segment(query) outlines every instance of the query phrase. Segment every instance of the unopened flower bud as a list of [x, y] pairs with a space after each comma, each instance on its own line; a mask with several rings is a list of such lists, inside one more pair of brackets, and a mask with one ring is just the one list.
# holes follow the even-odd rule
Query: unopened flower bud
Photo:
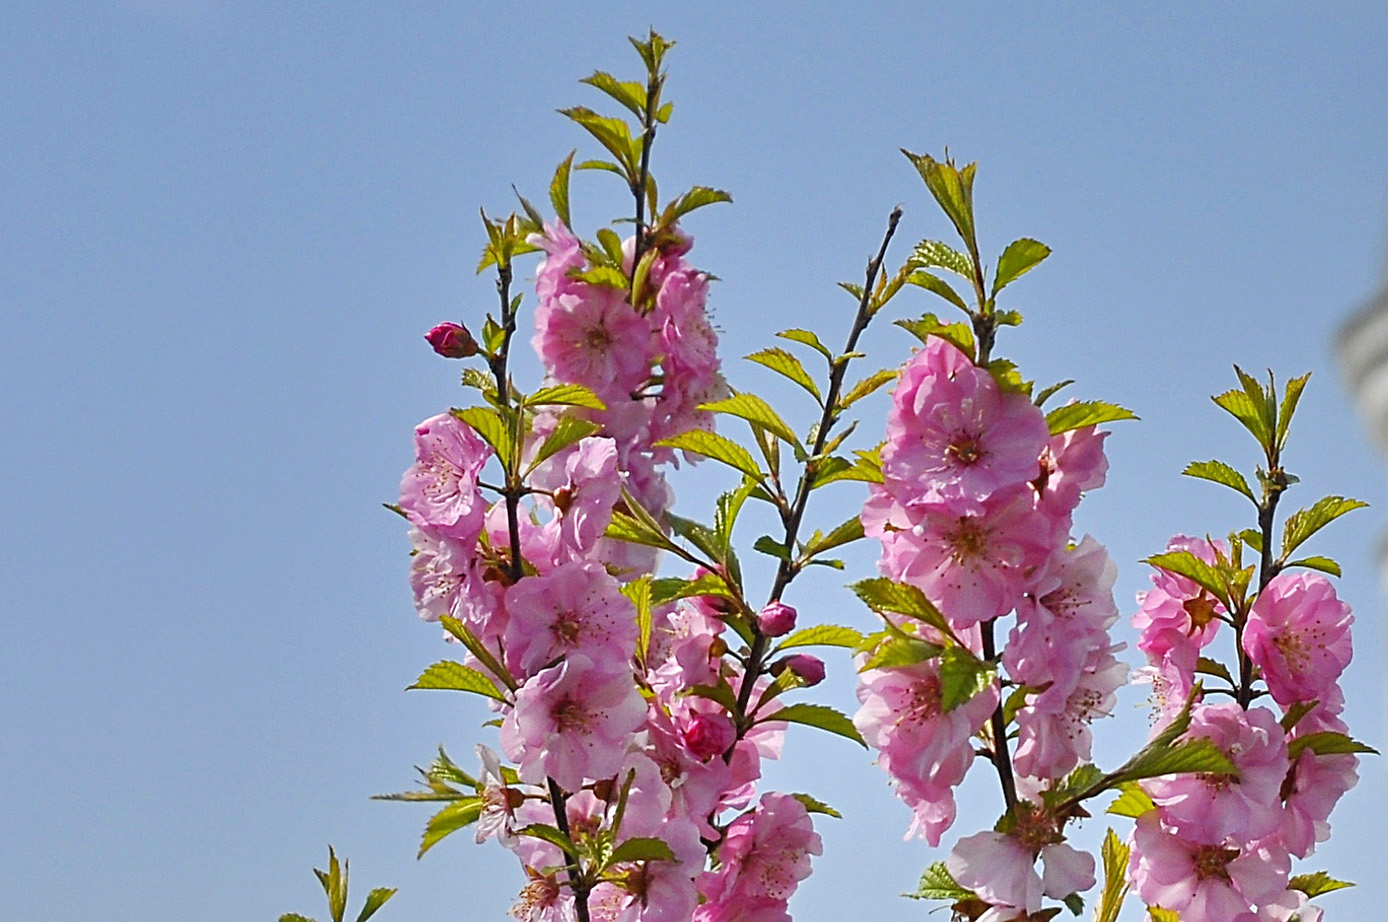
[[774, 601], [766, 605], [758, 615], [758, 626], [762, 634], [768, 637], [777, 637], [788, 633], [795, 628], [797, 614], [796, 609], [779, 601]]
[[789, 670], [800, 679], [805, 687], [817, 685], [825, 679], [826, 669], [824, 662], [817, 657], [809, 654], [791, 654], [779, 660], [771, 666], [771, 672], [778, 675], [783, 671]]
[[436, 353], [447, 358], [468, 358], [478, 353], [478, 346], [470, 332], [463, 326], [449, 321], [435, 326], [424, 336]]
[[736, 742], [736, 729], [729, 718], [721, 714], [696, 713], [683, 730], [685, 741], [693, 755], [702, 761], [721, 755]]

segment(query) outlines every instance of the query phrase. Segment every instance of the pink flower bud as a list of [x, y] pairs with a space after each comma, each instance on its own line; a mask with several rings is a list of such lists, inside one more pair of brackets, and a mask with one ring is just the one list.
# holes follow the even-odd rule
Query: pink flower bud
[[455, 323], [447, 322], [435, 326], [424, 336], [436, 353], [447, 358], [466, 358], [477, 354], [478, 348], [476, 341], [465, 327]]
[[777, 637], [788, 633], [795, 628], [797, 613], [796, 609], [779, 601], [775, 601], [766, 605], [760, 612], [758, 616], [758, 626], [762, 634], [768, 637]]
[[702, 761], [721, 755], [729, 749], [736, 741], [736, 730], [731, 720], [722, 714], [696, 713], [683, 730], [686, 743], [694, 756]]
[[809, 654], [793, 654], [785, 657], [772, 666], [772, 672], [778, 674], [784, 670], [789, 670], [801, 679], [806, 688], [821, 683], [826, 676], [826, 668], [824, 662], [817, 657]]

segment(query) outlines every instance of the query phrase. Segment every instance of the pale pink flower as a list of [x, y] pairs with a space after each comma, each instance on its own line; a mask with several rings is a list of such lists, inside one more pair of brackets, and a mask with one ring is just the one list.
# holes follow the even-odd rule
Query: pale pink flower
[[[1307, 748], [1299, 755], [1283, 785], [1284, 814], [1275, 838], [1293, 854], [1301, 858], [1308, 857], [1319, 843], [1330, 837], [1328, 818], [1339, 799], [1357, 784], [1357, 757], [1351, 753], [1318, 755]], [[1344, 722], [1332, 713], [1342, 704], [1338, 695], [1330, 695], [1325, 703], [1307, 715], [1292, 729], [1291, 740], [1313, 733], [1327, 731], [1345, 733], [1348, 729]]]
[[561, 221], [544, 224], [544, 233], [529, 235], [528, 242], [541, 248], [547, 254], [537, 270], [536, 285], [537, 298], [543, 303], [558, 296], [578, 289], [587, 284], [570, 277], [569, 272], [582, 267], [586, 261], [579, 241]]
[[[1187, 578], [1159, 569], [1152, 574], [1153, 589], [1138, 594], [1139, 609], [1132, 619], [1132, 625], [1142, 633], [1137, 646], [1155, 660], [1177, 645], [1192, 643], [1196, 649], [1202, 648], [1212, 640], [1220, 624], [1217, 615], [1225, 614], [1224, 607], [1199, 586]], [[1214, 564], [1216, 557], [1213, 545], [1202, 539], [1177, 536], [1168, 541], [1167, 552], [1187, 551], [1207, 563]]]
[[545, 367], [557, 381], [586, 385], [608, 400], [621, 400], [641, 388], [649, 376], [654, 354], [654, 344], [649, 322], [632, 308], [624, 290], [595, 285], [585, 285], [549, 300], [542, 300], [536, 311], [537, 331], [532, 342]]
[[1103, 450], [1103, 442], [1110, 433], [1097, 431], [1093, 425], [1059, 434], [1050, 438], [1040, 457], [1041, 475], [1037, 482], [1041, 506], [1052, 515], [1068, 516], [1078, 504], [1082, 493], [1101, 487], [1105, 483], [1108, 462]]
[[520, 777], [528, 783], [542, 783], [547, 776], [572, 792], [582, 787], [585, 779], [611, 778], [621, 766], [633, 734], [643, 724], [646, 708], [633, 680], [630, 668], [625, 662], [596, 664], [583, 653], [573, 653], [558, 665], [548, 668], [528, 680], [516, 693], [515, 706], [501, 727], [501, 743], [508, 757], [520, 765]]
[[1094, 856], [1076, 849], [1065, 843], [1054, 843], [1041, 848], [1039, 856], [1043, 864], [1042, 885], [1044, 894], [1054, 899], [1064, 899], [1072, 894], [1086, 891], [1093, 887], [1096, 881], [1095, 872], [1096, 868]]
[[1092, 739], [1091, 724], [1095, 719], [1108, 716], [1116, 702], [1116, 690], [1127, 683], [1128, 667], [1112, 655], [1123, 645], [1113, 645], [1108, 647], [1091, 648], [1081, 669], [1079, 680], [1068, 688], [1058, 684], [1028, 697], [1027, 704], [1017, 712], [1018, 744], [1014, 756], [1015, 765], [1022, 774], [1038, 777], [1060, 778], [1091, 757]]
[[1155, 810], [1137, 819], [1129, 865], [1129, 880], [1144, 903], [1177, 912], [1182, 922], [1256, 922], [1253, 907], [1279, 898], [1286, 890], [1289, 868], [1288, 854], [1275, 844], [1244, 849], [1191, 842], [1162, 827]]
[[431, 527], [466, 544], [475, 540], [481, 529], [486, 504], [477, 487], [477, 477], [491, 454], [490, 448], [469, 426], [449, 414], [441, 414], [423, 421], [415, 429], [416, 462], [404, 473], [401, 485], [400, 507], [414, 525]]
[[556, 517], [549, 527], [557, 533], [555, 544], [562, 553], [579, 556], [590, 550], [602, 536], [611, 520], [612, 510], [620, 499], [622, 483], [615, 443], [609, 438], [587, 437], [544, 464], [532, 475], [531, 486], [551, 492]]
[[1337, 680], [1352, 657], [1350, 626], [1353, 620], [1349, 606], [1337, 598], [1331, 582], [1317, 573], [1283, 573], [1273, 578], [1255, 600], [1243, 632], [1243, 645], [1249, 656], [1260, 669], [1273, 698], [1285, 708], [1297, 702], [1320, 699]]
[[475, 841], [480, 844], [495, 836], [502, 846], [510, 847], [514, 838], [512, 834], [515, 827], [514, 813], [521, 793], [510, 788], [504, 777], [497, 753], [485, 745], [478, 744], [476, 750], [483, 767], [481, 779], [483, 786], [483, 806], [477, 822]]
[[1035, 912], [1041, 908], [1042, 880], [1033, 867], [1035, 859], [1031, 851], [1016, 838], [997, 832], [981, 832], [960, 840], [951, 851], [945, 863], [949, 872], [960, 885], [975, 892], [978, 897], [992, 907], [982, 918], [988, 921], [1010, 919]]
[[1281, 821], [1280, 788], [1288, 770], [1285, 734], [1270, 710], [1258, 706], [1245, 711], [1235, 702], [1219, 704], [1195, 706], [1186, 739], [1207, 739], [1226, 755], [1238, 771], [1238, 777], [1209, 774], [1178, 774], [1146, 780], [1143, 786], [1156, 805], [1163, 822], [1185, 840], [1203, 845], [1220, 846], [1231, 840], [1238, 843], [1252, 842], [1275, 832]]
[[1289, 889], [1275, 900], [1265, 902], [1261, 905], [1258, 917], [1261, 922], [1323, 922], [1323, 911], [1311, 901], [1303, 891]]
[[978, 367], [958, 348], [939, 337], [931, 337], [902, 370], [887, 423], [887, 444], [883, 450], [883, 470], [889, 489], [906, 502], [961, 504], [981, 501], [1001, 490], [1027, 484], [1039, 475], [1038, 457], [1049, 439], [1045, 418], [1024, 394], [1001, 392], [991, 373]]
[[564, 892], [555, 875], [542, 875], [537, 872], [531, 874], [531, 880], [521, 891], [516, 902], [508, 912], [520, 922], [576, 922], [576, 913], [573, 896]]
[[563, 656], [582, 651], [592, 660], [626, 665], [634, 654], [638, 631], [634, 604], [621, 592], [620, 584], [595, 561], [575, 560], [560, 565], [547, 574], [525, 577], [506, 591], [506, 608], [510, 616], [505, 635], [508, 667], [518, 675], [530, 676]]
[[[822, 844], [805, 807], [790, 795], [772, 792], [763, 795], [756, 809], [737, 818], [728, 827], [718, 848], [719, 869], [701, 874], [698, 887], [712, 907], [736, 907], [764, 900], [784, 902], [793, 894], [799, 883], [810, 875], [810, 857], [822, 854]], [[696, 919], [719, 918], [708, 913]]]

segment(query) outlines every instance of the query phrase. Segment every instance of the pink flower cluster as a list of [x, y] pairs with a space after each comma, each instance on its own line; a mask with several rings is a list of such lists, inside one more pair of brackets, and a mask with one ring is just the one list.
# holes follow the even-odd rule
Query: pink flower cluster
[[[659, 518], [672, 499], [660, 468], [675, 458], [654, 441], [712, 421], [697, 405], [726, 393], [705, 308], [707, 279], [684, 263], [685, 237], [660, 252], [648, 279], [653, 291], [649, 311], [636, 310], [624, 291], [574, 278], [586, 264], [580, 244], [561, 224], [532, 239], [547, 252], [539, 272], [536, 346], [551, 382], [584, 384], [607, 404], [603, 411], [567, 409], [600, 424], [600, 430], [533, 466], [513, 524], [504, 500], [485, 501], [478, 481], [493, 453], [469, 426], [448, 413], [425, 421], [416, 430], [416, 460], [403, 477], [400, 507], [413, 525], [411, 583], [423, 618], [455, 617], [488, 649], [503, 675], [470, 654], [465, 661], [514, 691], [500, 704], [500, 754], [485, 749], [483, 810], [477, 839], [494, 838], [518, 854], [529, 880], [512, 912], [526, 922], [556, 922], [573, 918], [574, 900], [557, 846], [517, 831], [530, 823], [556, 824], [553, 785], [562, 792], [569, 833], [578, 843], [648, 837], [662, 839], [675, 858], [634, 860], [612, 867], [588, 897], [591, 918], [605, 922], [684, 922], [697, 912], [700, 922], [788, 919], [786, 901], [821, 848], [805, 806], [790, 796], [766, 793], [755, 808], [724, 825], [723, 812], [748, 809], [756, 796], [762, 758], [778, 757], [785, 724], [759, 723], [740, 732], [727, 706], [689, 692], [696, 686], [722, 686], [737, 695], [743, 683], [740, 663], [728, 656], [720, 600], [698, 596], [655, 607], [645, 645], [634, 604], [622, 584], [654, 569], [656, 561], [641, 548], [603, 538], [624, 488]], [[522, 454], [528, 460], [563, 418], [549, 407], [533, 416]], [[782, 605], [763, 613], [769, 634], [793, 628], [795, 610]], [[823, 664], [803, 654], [788, 667], [823, 678]], [[717, 845], [718, 870], [704, 870], [711, 846]], [[501, 756], [516, 766], [508, 785]]]
[[[1018, 615], [1001, 658], [1010, 678], [1027, 692], [1017, 718], [1019, 737], [1016, 765], [1020, 773], [1040, 780], [1060, 777], [1090, 756], [1090, 721], [1109, 712], [1114, 690], [1126, 677], [1107, 632], [1118, 616], [1111, 594], [1115, 571], [1103, 548], [1088, 536], [1076, 546], [1070, 542], [1071, 515], [1082, 493], [1103, 484], [1107, 466], [1100, 434], [1091, 427], [1051, 437], [1044, 416], [1025, 394], [1003, 390], [993, 375], [948, 341], [933, 336], [902, 370], [893, 398], [882, 455], [883, 484], [873, 486], [862, 516], [866, 532], [883, 543], [882, 573], [921, 589], [975, 654], [982, 653], [980, 625], [1013, 611]], [[953, 792], [974, 760], [972, 740], [999, 703], [996, 684], [947, 714], [940, 707], [939, 661], [929, 660], [910, 666], [867, 670], [861, 675], [857, 723], [916, 817], [910, 830], [935, 845], [955, 819]], [[944, 641], [933, 629], [916, 623], [910, 628], [932, 643]]]
[[[1309, 746], [1290, 759], [1288, 748], [1311, 733], [1345, 733], [1338, 679], [1351, 657], [1350, 612], [1326, 578], [1315, 574], [1284, 572], [1273, 577], [1253, 602], [1242, 628], [1242, 649], [1284, 714], [1281, 722], [1269, 707], [1195, 701], [1187, 737], [1209, 739], [1237, 768], [1237, 776], [1190, 774], [1166, 776], [1142, 783], [1155, 808], [1139, 818], [1132, 842], [1129, 876], [1135, 891], [1147, 904], [1178, 912], [1183, 922], [1279, 922], [1300, 911], [1302, 919], [1318, 918], [1318, 910], [1304, 907], [1304, 895], [1287, 889], [1291, 858], [1307, 858], [1329, 834], [1328, 817], [1336, 803], [1357, 781], [1357, 757], [1347, 753], [1318, 754]], [[1194, 581], [1160, 570], [1153, 577], [1154, 588], [1141, 594], [1134, 622], [1142, 634], [1138, 645], [1147, 655], [1160, 727], [1185, 705], [1195, 686], [1197, 658], [1232, 616]], [[1224, 546], [1178, 536], [1168, 545], [1214, 564]]]

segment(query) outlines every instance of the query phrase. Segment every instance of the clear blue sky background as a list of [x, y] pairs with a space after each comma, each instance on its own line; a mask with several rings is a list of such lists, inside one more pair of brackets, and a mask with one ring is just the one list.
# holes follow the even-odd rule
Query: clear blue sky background
[[[733, 382], [805, 409], [737, 356], [767, 343], [775, 329], [810, 324], [839, 342], [850, 304], [833, 283], [858, 278], [893, 204], [904, 204], [903, 243], [948, 233], [898, 146], [980, 160], [979, 213], [988, 248], [1031, 234], [1053, 245], [1055, 256], [1008, 292], [1028, 321], [1001, 344], [1039, 382], [1076, 377], [1075, 395], [1119, 400], [1144, 418], [1115, 428], [1109, 486], [1084, 504], [1078, 524], [1112, 547], [1124, 611], [1147, 578], [1137, 562], [1176, 532], [1223, 532], [1249, 523], [1235, 495], [1176, 476], [1186, 461], [1217, 456], [1251, 467], [1251, 446], [1207, 399], [1231, 382], [1230, 364], [1315, 374], [1287, 458], [1305, 482], [1289, 503], [1336, 491], [1375, 502], [1314, 543], [1347, 566], [1342, 592], [1358, 607], [1358, 659], [1346, 679], [1357, 734], [1384, 746], [1383, 634], [1375, 549], [1388, 507], [1383, 474], [1344, 395], [1330, 346], [1337, 324], [1379, 287], [1388, 210], [1388, 15], [1380, 4], [874, 4], [861, 10], [814, 4], [478, 4], [258, 3], [221, 0], [6, 3], [0, 14], [0, 450], [0, 916], [24, 920], [261, 921], [291, 910], [323, 915], [311, 872], [331, 842], [351, 858], [359, 884], [403, 888], [379, 919], [499, 919], [520, 883], [511, 855], [456, 837], [414, 861], [425, 808], [370, 802], [367, 795], [404, 788], [440, 741], [469, 761], [484, 709], [458, 695], [402, 692], [424, 666], [449, 652], [410, 609], [404, 529], [379, 503], [394, 498], [413, 423], [461, 399], [454, 366], [432, 357], [419, 336], [439, 319], [475, 320], [493, 301], [488, 282], [471, 274], [482, 241], [476, 208], [509, 211], [511, 182], [541, 201], [554, 163], [585, 140], [553, 108], [602, 100], [576, 80], [596, 68], [636, 73], [625, 36], [653, 25], [680, 42], [670, 61], [675, 120], [658, 142], [655, 169], [667, 193], [696, 181], [729, 189], [737, 201], [691, 218], [696, 262], [722, 278], [713, 295]], [[927, 908], [896, 897], [938, 853], [898, 839], [908, 819], [865, 754], [843, 741], [796, 733], [772, 783], [817, 794], [849, 815], [821, 823], [827, 853], [795, 902], [797, 919], [921, 918]], [[1361, 882], [1324, 903], [1335, 919], [1374, 918], [1388, 894], [1379, 863], [1388, 788], [1378, 759], [1336, 815], [1337, 839], [1308, 863]], [[627, 206], [613, 177], [590, 173], [577, 181], [576, 222], [588, 234]], [[831, 576], [793, 597], [807, 618], [869, 624]], [[1145, 726], [1137, 691], [1124, 698], [1099, 756], [1111, 765]], [[994, 793], [981, 775], [966, 785], [960, 835], [992, 821]], [[910, 339], [885, 325], [867, 344], [885, 366], [905, 357]], [[678, 484], [693, 513], [722, 478], [703, 469]], [[847, 485], [818, 508], [821, 523], [848, 516], [858, 495]], [[853, 707], [845, 661], [816, 699]], [[907, 293], [899, 312], [925, 310], [925, 295]]]

